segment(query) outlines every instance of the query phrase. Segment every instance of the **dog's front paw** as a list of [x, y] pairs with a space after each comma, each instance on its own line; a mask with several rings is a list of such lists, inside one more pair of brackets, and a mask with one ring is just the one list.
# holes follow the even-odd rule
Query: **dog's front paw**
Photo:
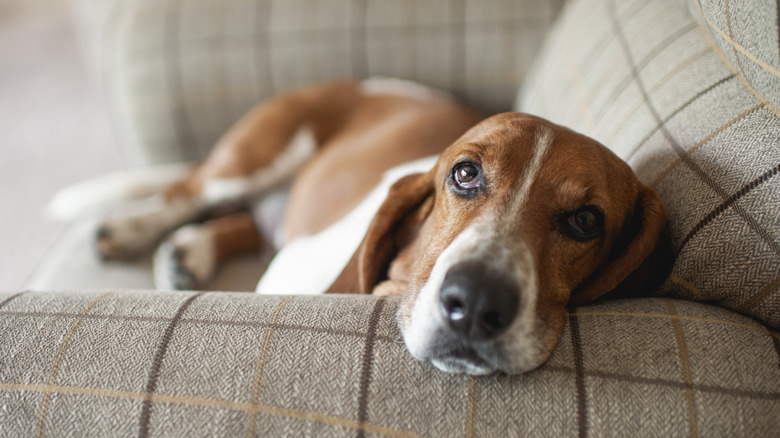
[[95, 250], [99, 258], [103, 260], [125, 260], [142, 254], [152, 249], [155, 243], [159, 241], [165, 230], [148, 218], [140, 217], [133, 215], [115, 214], [104, 219], [97, 227], [94, 240]]
[[213, 237], [206, 226], [196, 225], [188, 225], [179, 229], [168, 238], [158, 249], [154, 258], [154, 275], [156, 288], [163, 290], [196, 290], [201, 288], [213, 275], [216, 265], [216, 257]]
[[137, 201], [118, 211], [110, 213], [99, 223], [95, 233], [94, 245], [97, 255], [104, 260], [117, 260], [128, 259], [150, 251], [167, 232], [184, 222], [191, 219], [196, 209], [192, 202], [185, 200], [167, 201], [160, 196], [156, 196]]

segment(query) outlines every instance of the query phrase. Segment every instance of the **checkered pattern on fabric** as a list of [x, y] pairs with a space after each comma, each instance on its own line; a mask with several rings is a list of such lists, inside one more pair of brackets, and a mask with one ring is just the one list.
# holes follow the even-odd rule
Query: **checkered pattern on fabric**
[[662, 298], [617, 301], [573, 309], [558, 348], [543, 367], [526, 375], [473, 377], [443, 373], [410, 357], [401, 341], [395, 318], [398, 301], [367, 296], [312, 296], [280, 297], [230, 293], [172, 293], [133, 291], [1, 294], [0, 302], [0, 436], [438, 436], [771, 436], [780, 430], [780, 337], [748, 318], [717, 307]]
[[[673, 296], [717, 303], [755, 317], [776, 328], [780, 326], [780, 114], [774, 103], [753, 91], [741, 73], [723, 62], [725, 56], [708, 32], [701, 29], [680, 2], [671, 0], [576, 0], [569, 3], [524, 88], [518, 107], [588, 134], [611, 148], [635, 169], [640, 178], [658, 191], [666, 205], [677, 260], [661, 292]], [[772, 97], [780, 96], [780, 88], [773, 88]]]
[[562, 1], [510, 0], [429, 0], [425, 1], [347, 0], [118, 0], [105, 27], [107, 35], [103, 47], [106, 89], [127, 163], [131, 165], [202, 159], [219, 136], [253, 105], [267, 97], [296, 86], [336, 78], [361, 78], [371, 76], [394, 76], [449, 90], [488, 111], [509, 110], [518, 85], [537, 53]]
[[688, 0], [689, 10], [703, 28], [707, 30], [710, 36], [717, 44], [726, 61], [734, 71], [738, 72], [745, 86], [770, 102], [776, 108], [780, 108], [780, 9], [777, 1], [763, 0]]

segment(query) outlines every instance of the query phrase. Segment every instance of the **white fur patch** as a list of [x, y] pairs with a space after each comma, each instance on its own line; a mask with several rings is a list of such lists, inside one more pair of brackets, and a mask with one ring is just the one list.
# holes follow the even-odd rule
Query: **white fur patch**
[[175, 232], [159, 247], [154, 256], [154, 273], [155, 287], [159, 290], [172, 290], [195, 289], [204, 284], [212, 275], [216, 266], [216, 254], [213, 234], [206, 226], [196, 225], [186, 225]]
[[550, 129], [544, 128], [539, 128], [535, 134], [536, 138], [532, 158], [520, 178], [520, 187], [516, 194], [509, 213], [513, 217], [519, 217], [523, 211], [530, 195], [530, 189], [532, 184], [535, 180], [542, 166], [542, 163], [547, 152], [553, 141], [554, 134]]
[[284, 246], [275, 257], [266, 272], [260, 280], [256, 292], [264, 294], [308, 294], [323, 293], [330, 287], [347, 264], [354, 253], [358, 248], [369, 227], [371, 221], [387, 195], [391, 186], [401, 178], [410, 174], [427, 172], [435, 164], [437, 157], [429, 157], [399, 166], [386, 172], [382, 180], [354, 210], [330, 227], [315, 235], [298, 238]]
[[271, 165], [260, 169], [250, 176], [242, 178], [225, 178], [208, 180], [204, 185], [201, 196], [206, 204], [216, 204], [228, 201], [257, 196], [261, 193], [290, 178], [315, 154], [317, 144], [313, 131], [307, 126], [303, 126], [297, 131], [284, 150]]
[[403, 97], [421, 101], [430, 100], [439, 100], [444, 99], [453, 101], [453, 97], [449, 94], [440, 90], [435, 89], [410, 81], [392, 78], [380, 77], [374, 77], [362, 81], [360, 85], [361, 93], [365, 96], [389, 95]]

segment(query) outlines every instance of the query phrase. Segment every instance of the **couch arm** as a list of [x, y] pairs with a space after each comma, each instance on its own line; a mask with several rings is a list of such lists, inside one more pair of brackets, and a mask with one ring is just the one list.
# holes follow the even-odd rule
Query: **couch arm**
[[218, 137], [249, 108], [267, 96], [302, 84], [336, 78], [380, 76], [395, 76], [450, 90], [488, 111], [508, 110], [518, 86], [561, 5], [561, 1], [509, 0], [400, 2], [336, 0], [207, 0], [192, 2], [117, 1], [106, 26], [106, 42], [102, 45], [107, 94], [126, 161], [130, 165], [201, 159]]
[[557, 350], [543, 367], [526, 375], [472, 377], [443, 373], [408, 356], [394, 320], [399, 301], [368, 296], [265, 296], [235, 293], [179, 293], [109, 291], [105, 292], [0, 293], [0, 430], [7, 436], [97, 436], [120, 435], [235, 436], [254, 434], [265, 436], [349, 436], [371, 434], [394, 436], [574, 436], [578, 435], [669, 436], [695, 435], [768, 436], [780, 429], [780, 373], [777, 350], [778, 336], [747, 318], [722, 309], [680, 301], [656, 299], [616, 301], [574, 309]]

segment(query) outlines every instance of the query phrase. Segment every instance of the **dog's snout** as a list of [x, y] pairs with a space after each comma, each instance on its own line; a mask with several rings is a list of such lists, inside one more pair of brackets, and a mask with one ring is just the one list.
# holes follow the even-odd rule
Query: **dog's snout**
[[462, 262], [450, 268], [442, 284], [439, 300], [441, 313], [451, 329], [461, 335], [474, 340], [492, 338], [505, 331], [512, 323], [516, 315], [520, 291], [515, 282], [503, 275], [489, 270], [480, 262]]

